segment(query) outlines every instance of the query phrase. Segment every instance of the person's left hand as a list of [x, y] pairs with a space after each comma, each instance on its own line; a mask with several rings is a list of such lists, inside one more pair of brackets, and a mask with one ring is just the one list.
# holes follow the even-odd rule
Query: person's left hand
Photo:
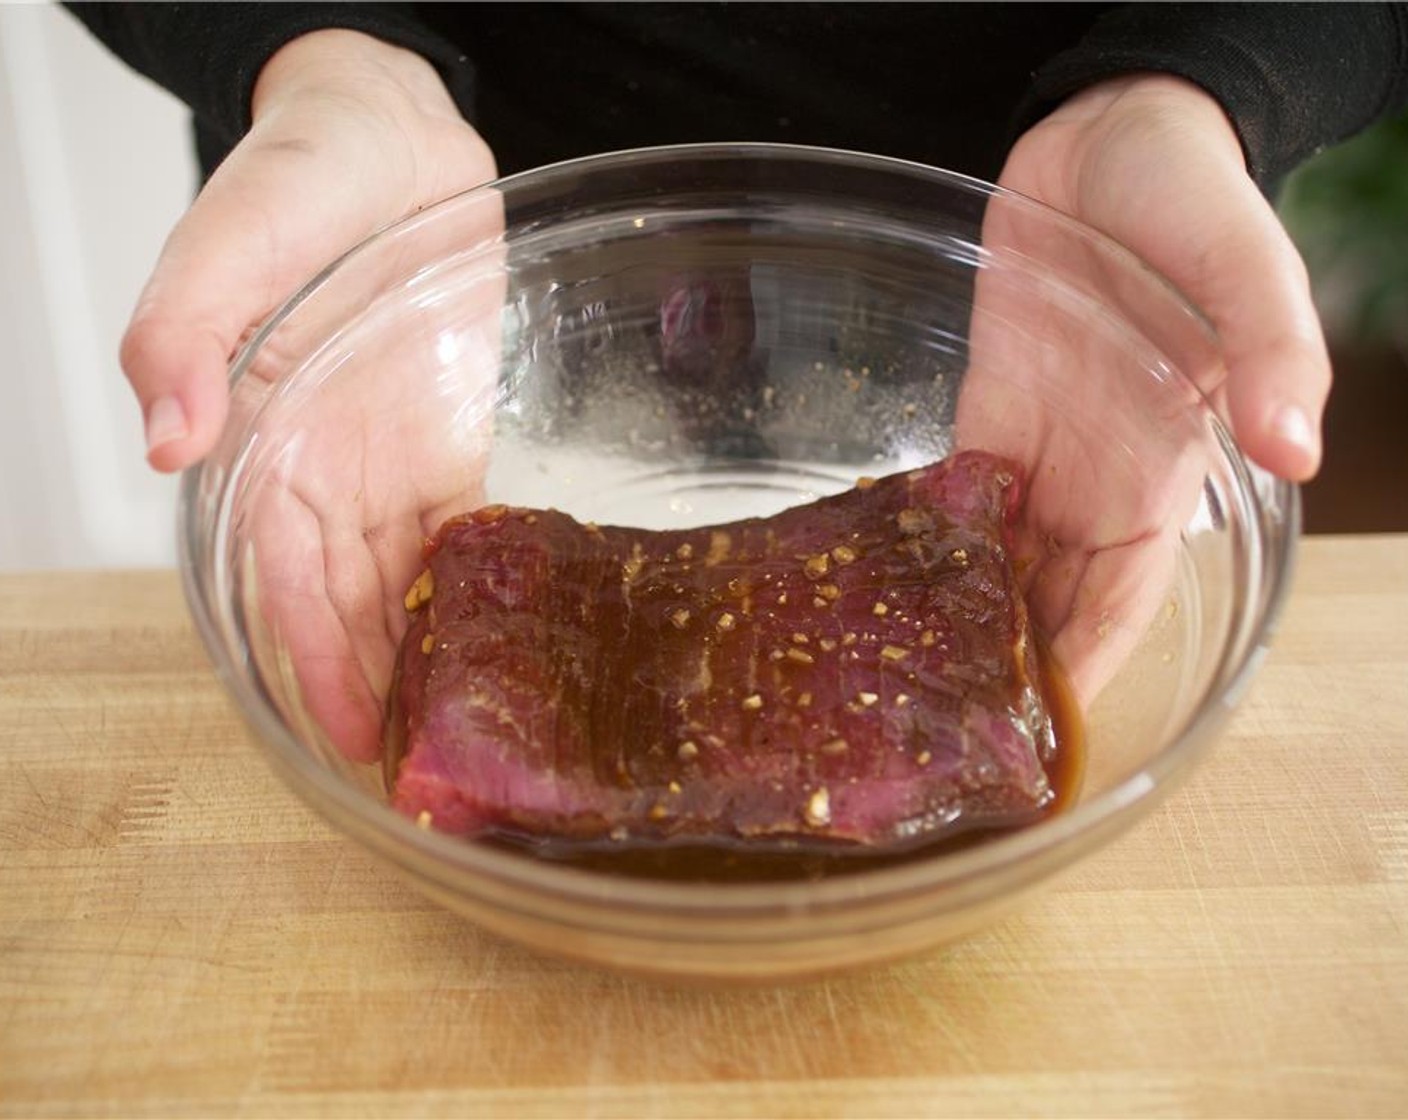
[[998, 184], [1056, 208], [1123, 243], [1179, 287], [1209, 318], [1220, 336], [1227, 369], [1226, 406], [1234, 435], [1252, 460], [1283, 478], [1301, 482], [1316, 474], [1321, 458], [1320, 423], [1331, 380], [1331, 368], [1303, 262], [1277, 216], [1247, 172], [1242, 148], [1228, 118], [1212, 96], [1187, 81], [1166, 75], [1140, 74], [1104, 82], [1079, 93], [1027, 132], [1012, 149]]
[[[1214, 343], [1168, 296], [1160, 281], [1119, 260], [1119, 253], [1005, 195], [987, 205], [982, 242], [993, 263], [977, 275], [969, 366], [958, 404], [959, 443], [1007, 454], [1022, 466], [1029, 486], [1017, 546], [1032, 614], [1083, 703], [1088, 704], [1119, 669], [1157, 614], [1170, 589], [1181, 531], [1196, 506], [1215, 451], [1195, 404], [1199, 389], [1224, 418], [1248, 455], [1273, 473], [1295, 481], [1313, 475], [1320, 459], [1319, 421], [1331, 374], [1303, 265], [1287, 235], [1245, 169], [1240, 143], [1217, 103], [1189, 83], [1163, 76], [1138, 76], [1102, 84], [1075, 97], [1023, 136], [1010, 155], [999, 184], [1054, 208], [1124, 244], [1199, 306], [1219, 334]], [[1030, 262], [1042, 262], [1129, 324], [1189, 379], [1129, 376], [1140, 361], [1113, 327], [1027, 275]]]

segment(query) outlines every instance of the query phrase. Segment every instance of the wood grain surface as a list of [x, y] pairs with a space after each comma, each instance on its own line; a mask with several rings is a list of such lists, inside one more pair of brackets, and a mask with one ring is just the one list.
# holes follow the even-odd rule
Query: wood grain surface
[[36, 1115], [1006, 1116], [1403, 1115], [1408, 1112], [1408, 536], [1309, 539], [1277, 645], [1220, 746], [1192, 782], [1144, 824], [1000, 925], [940, 953], [823, 982], [750, 990], [667, 987], [542, 959], [446, 915], [320, 822], [272, 778], [223, 695], [194, 636], [172, 573], [0, 576], [0, 1115]]

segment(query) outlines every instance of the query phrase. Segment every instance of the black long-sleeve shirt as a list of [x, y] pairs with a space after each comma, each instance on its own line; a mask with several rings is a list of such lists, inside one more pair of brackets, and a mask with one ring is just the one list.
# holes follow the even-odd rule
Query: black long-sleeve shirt
[[249, 127], [251, 89], [264, 62], [284, 43], [312, 29], [346, 26], [420, 52], [437, 66], [462, 111], [484, 136], [504, 173], [584, 154], [658, 143], [751, 140], [805, 143], [889, 154], [993, 179], [1013, 139], [1072, 92], [1117, 74], [1154, 70], [1183, 76], [1212, 93], [1237, 127], [1253, 176], [1266, 188], [1308, 156], [1408, 104], [1408, 3], [1234, 4], [273, 4], [71, 4], [76, 15], [121, 58], [180, 97], [193, 110], [203, 168], [208, 173]]

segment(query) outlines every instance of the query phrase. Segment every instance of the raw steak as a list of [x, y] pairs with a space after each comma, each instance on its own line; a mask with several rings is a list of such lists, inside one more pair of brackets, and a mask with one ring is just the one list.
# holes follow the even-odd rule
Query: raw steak
[[389, 748], [399, 760], [393, 802], [404, 813], [453, 834], [502, 833], [581, 843], [656, 842], [902, 847], [966, 828], [1017, 825], [1039, 815], [1055, 796], [1046, 774], [1056, 743], [1037, 682], [1034, 644], [1006, 545], [1022, 487], [1013, 463], [967, 451], [929, 468], [894, 475], [777, 515], [687, 531], [652, 532], [581, 524], [561, 512], [490, 507], [448, 521], [427, 548], [427, 570], [406, 598], [412, 618], [389, 716]]

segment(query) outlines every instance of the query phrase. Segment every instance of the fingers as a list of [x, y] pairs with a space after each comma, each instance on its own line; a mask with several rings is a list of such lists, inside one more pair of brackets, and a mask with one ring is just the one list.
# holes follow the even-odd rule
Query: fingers
[[[365, 631], [355, 635], [329, 594], [332, 582], [343, 588], [359, 580], [366, 588], [379, 583], [360, 551], [331, 552], [319, 516], [290, 491], [275, 486], [255, 511], [254, 534], [260, 545], [258, 573], [261, 628], [255, 646], [260, 671], [272, 685], [285, 718], [313, 741], [325, 740], [335, 751], [355, 762], [373, 762], [380, 754], [381, 699], [389, 686], [395, 646], [382, 629], [380, 609], [350, 615]], [[329, 565], [345, 567], [339, 576], [329, 571]]]
[[[1167, 609], [1177, 603], [1174, 574], [1178, 553], [1178, 536], [1182, 522], [1171, 520], [1128, 542], [1092, 551], [1072, 551], [1059, 556], [1038, 575], [1030, 591], [1033, 616], [1044, 633], [1051, 633], [1051, 654], [1066, 674], [1071, 688], [1082, 710], [1088, 711], [1151, 631], [1168, 625], [1174, 614]], [[1057, 627], [1047, 627], [1049, 603], [1064, 604], [1065, 617]]]

